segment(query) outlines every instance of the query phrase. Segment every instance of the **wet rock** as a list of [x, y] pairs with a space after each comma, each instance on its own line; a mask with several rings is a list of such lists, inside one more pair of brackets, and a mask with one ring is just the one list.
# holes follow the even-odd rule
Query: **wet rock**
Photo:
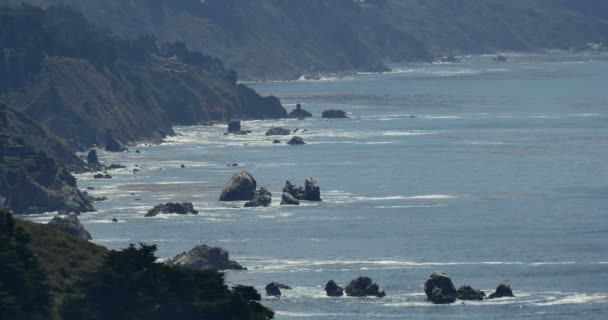
[[112, 221], [113, 223], [117, 223], [119, 221], [114, 217], [113, 216]]
[[154, 207], [148, 211], [145, 217], [152, 217], [156, 216], [160, 214], [198, 214], [198, 211], [194, 209], [192, 202], [177, 203], [173, 203], [169, 202], [164, 204], [159, 204]]
[[241, 122], [236, 120], [232, 120], [234, 121], [230, 121], [228, 124], [227, 132], [230, 133], [236, 133], [241, 131]]
[[166, 262], [169, 265], [182, 267], [193, 270], [241, 270], [245, 269], [238, 263], [229, 259], [229, 253], [223, 249], [218, 247], [210, 247], [206, 245], [198, 245], [189, 251], [179, 254]]
[[455, 302], [457, 296], [457, 292], [448, 274], [444, 273], [434, 272], [430, 277], [425, 283], [424, 287], [425, 293], [430, 301], [435, 304], [447, 304]]
[[508, 297], [515, 297], [510, 286], [510, 285], [502, 283], [500, 284], [499, 284], [494, 293], [490, 294], [488, 298], [489, 299], [499, 298]]
[[340, 286], [336, 284], [333, 280], [329, 280], [331, 281], [328, 281], [325, 287], [325, 289], [327, 296], [334, 297], [339, 297], [344, 295], [344, 289]]
[[71, 214], [67, 215], [56, 215], [47, 225], [54, 227], [63, 231], [77, 238], [85, 240], [91, 240], [92, 238], [90, 234], [84, 227], [80, 222], [76, 214]]
[[93, 176], [94, 179], [112, 179], [112, 176], [106, 173], [105, 174], [99, 173]]
[[249, 172], [245, 171], [241, 171], [231, 177], [225, 185], [222, 192], [220, 196], [220, 201], [245, 201], [252, 200], [254, 196], [256, 191], [257, 183], [253, 176]]
[[283, 193], [287, 193], [294, 197], [294, 198], [299, 200], [304, 199], [304, 194], [305, 194], [304, 190], [305, 189], [300, 186], [299, 187], [294, 184], [289, 180], [286, 180], [286, 182], [283, 189]]
[[300, 205], [300, 201], [289, 193], [285, 192], [283, 192], [282, 196], [281, 205]]
[[279, 140], [275, 139], [274, 141], [273, 139], [273, 144], [279, 144], [282, 142]]
[[348, 117], [345, 111], [330, 109], [332, 110], [327, 110], [322, 112], [322, 118], [328, 118], [335, 119], [344, 118], [348, 118]]
[[308, 177], [305, 181], [304, 195], [304, 199], [302, 200], [311, 201], [322, 201], [321, 197], [320, 196], [320, 188], [317, 181], [312, 177]]
[[302, 119], [310, 117], [312, 117], [312, 114], [309, 112], [303, 109], [300, 103], [299, 102], [296, 106], [296, 109], [295, 109], [288, 114], [288, 117], [291, 118], [295, 118]]
[[457, 291], [457, 299], [460, 300], [484, 300], [486, 295], [483, 291], [477, 289], [473, 289], [470, 285], [465, 285], [460, 287]]
[[270, 282], [272, 283], [267, 284], [265, 288], [265, 289], [267, 296], [271, 296], [280, 297], [282, 294], [281, 289], [288, 290], [292, 288], [289, 286], [275, 282]]
[[374, 283], [371, 278], [367, 277], [358, 277], [350, 282], [346, 287], [345, 291], [348, 296], [362, 297], [369, 296], [383, 297], [386, 295], [384, 291], [380, 291], [378, 285]]
[[96, 169], [102, 166], [101, 165], [99, 162], [97, 151], [96, 149], [91, 149], [87, 155], [87, 162], [88, 164], [91, 169]]
[[266, 189], [263, 187], [256, 191], [252, 200], [244, 204], [245, 207], [266, 207], [270, 206], [272, 197], [272, 194]]
[[109, 152], [123, 152], [127, 150], [128, 150], [120, 141], [115, 138], [111, 136], [109, 136], [106, 142], [105, 146], [105, 150]]
[[265, 135], [267, 136], [278, 135], [289, 135], [291, 134], [291, 130], [285, 128], [279, 127], [272, 127], [267, 131]]
[[180, 168], [185, 168], [185, 165], [183, 164], [181, 164]]
[[126, 166], [118, 164], [111, 164], [108, 168], [107, 166], [107, 170], [111, 170], [122, 169], [127, 168]]
[[295, 136], [288, 142], [286, 143], [289, 145], [304, 145], [305, 143], [302, 137], [296, 136]]

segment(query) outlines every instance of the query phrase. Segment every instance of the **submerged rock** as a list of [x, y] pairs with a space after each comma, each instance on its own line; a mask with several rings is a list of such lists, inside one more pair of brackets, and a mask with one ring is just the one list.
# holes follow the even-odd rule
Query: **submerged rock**
[[452, 281], [447, 273], [438, 272], [434, 272], [430, 277], [425, 283], [424, 287], [425, 293], [430, 301], [435, 304], [447, 304], [455, 302], [457, 296], [457, 292]]
[[328, 281], [325, 287], [325, 289], [327, 296], [334, 297], [339, 297], [344, 295], [344, 289], [340, 286], [336, 284], [333, 280], [329, 280], [331, 281]]
[[302, 145], [306, 144], [303, 139], [304, 138], [297, 136], [293, 136], [291, 140], [287, 142], [287, 144], [292, 145]]
[[367, 277], [358, 277], [350, 282], [345, 289], [347, 295], [350, 296], [361, 297], [370, 296], [374, 296], [382, 298], [386, 295], [384, 291], [380, 291], [378, 285], [374, 283], [371, 278]]
[[244, 204], [245, 207], [262, 207], [260, 206], [266, 207], [270, 206], [272, 198], [272, 194], [266, 189], [263, 187], [256, 191], [252, 200]]
[[331, 109], [332, 110], [327, 110], [322, 112], [322, 118], [334, 118], [332, 119], [341, 118], [349, 118], [346, 113], [346, 112], [341, 110], [337, 110]]
[[485, 296], [485, 292], [477, 289], [473, 289], [470, 285], [465, 285], [460, 287], [457, 291], [457, 299], [460, 300], [484, 300], [486, 295]]
[[91, 240], [92, 238], [90, 234], [81, 223], [78, 218], [76, 214], [71, 214], [67, 215], [56, 215], [47, 225], [54, 227], [63, 231], [77, 238], [85, 240]]
[[291, 130], [281, 127], [272, 127], [267, 131], [265, 135], [267, 136], [278, 135], [287, 135], [291, 134]]
[[490, 294], [488, 298], [489, 299], [499, 298], [508, 297], [515, 297], [510, 286], [510, 285], [502, 283], [500, 284], [499, 284], [494, 293]]
[[285, 192], [283, 192], [282, 196], [281, 205], [300, 205], [300, 201], [289, 193]]
[[242, 171], [238, 173], [233, 175], [225, 185], [222, 192], [220, 196], [220, 201], [245, 201], [252, 200], [255, 194], [257, 186], [257, 183], [253, 176], [247, 171]]
[[300, 103], [299, 102], [296, 106], [296, 109], [292, 110], [288, 115], [289, 118], [296, 118], [301, 119], [305, 118], [312, 117], [312, 114], [309, 112], [303, 109]]
[[169, 265], [177, 266], [195, 270], [217, 270], [219, 271], [224, 270], [243, 270], [245, 269], [238, 263], [229, 259], [229, 253], [223, 249], [218, 247], [210, 247], [206, 245], [198, 245], [189, 251], [179, 254], [166, 262]]
[[173, 203], [169, 202], [170, 203], [160, 204], [156, 205], [155, 207], [148, 211], [145, 217], [151, 217], [156, 216], [160, 214], [198, 214], [198, 211], [194, 209], [192, 202], [177, 203]]

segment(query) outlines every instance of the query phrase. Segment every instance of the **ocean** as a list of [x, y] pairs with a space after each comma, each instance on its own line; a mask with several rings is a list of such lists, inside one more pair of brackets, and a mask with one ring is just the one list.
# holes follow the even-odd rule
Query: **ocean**
[[[77, 175], [79, 187], [110, 200], [96, 204], [98, 211], [80, 216], [96, 243], [115, 249], [140, 242], [158, 245], [158, 257], [167, 259], [198, 244], [221, 246], [249, 270], [226, 272], [228, 283], [252, 285], [263, 293], [265, 284], [275, 281], [292, 286], [281, 298], [263, 298], [263, 303], [276, 311], [276, 319], [608, 319], [608, 54], [555, 52], [507, 54], [508, 62], [496, 62], [488, 55], [464, 57], [461, 63], [393, 65], [393, 72], [306, 80], [247, 83], [261, 93], [277, 95], [289, 110], [299, 103], [316, 117], [309, 119], [243, 121], [243, 130], [253, 131], [247, 136], [224, 135], [225, 125], [174, 128], [178, 134], [159, 145], [139, 145], [127, 153], [100, 153], [101, 161], [126, 165], [128, 169], [111, 172], [112, 180], [94, 180], [91, 174]], [[501, 281], [510, 284], [517, 297], [438, 306], [426, 301], [422, 285], [433, 271], [448, 271], [456, 286], [467, 284], [491, 293]], [[224, 183], [239, 170], [251, 171], [258, 183], [273, 192], [273, 204], [267, 208], [242, 208], [242, 203], [220, 203], [218, 199]], [[330, 278], [343, 286], [360, 275], [371, 277], [388, 295], [383, 298], [325, 297], [324, 286]], [[281, 191], [286, 179], [301, 184], [310, 175], [320, 183], [323, 201], [294, 207], [279, 206]], [[186, 216], [170, 215], [144, 219], [144, 214], [156, 204], [171, 201], [192, 201], [200, 214]], [[307, 145], [286, 146], [287, 137], [265, 136], [265, 131], [274, 125], [299, 130]], [[351, 119], [320, 119], [322, 110], [339, 109], [346, 111]], [[32, 216], [32, 220], [47, 221], [52, 215]], [[284, 143], [272, 144], [277, 137]]]

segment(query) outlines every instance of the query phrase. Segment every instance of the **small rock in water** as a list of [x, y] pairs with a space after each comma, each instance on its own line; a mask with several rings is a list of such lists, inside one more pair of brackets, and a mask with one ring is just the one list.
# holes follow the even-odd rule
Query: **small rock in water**
[[280, 140], [276, 139], [274, 141], [273, 139], [273, 144], [279, 144], [282, 142]]
[[280, 297], [282, 294], [281, 289], [288, 290], [292, 288], [290, 287], [276, 282], [272, 282], [268, 284], [267, 284], [265, 288], [265, 289], [267, 296], [271, 296]]
[[457, 299], [462, 300], [484, 300], [485, 298], [485, 292], [482, 291], [477, 289], [473, 289], [470, 285], [465, 285], [460, 287], [457, 291]]
[[286, 144], [291, 145], [302, 145], [306, 144], [303, 139], [304, 138], [297, 136], [295, 136]]
[[180, 167], [182, 168], [185, 168], [185, 165], [183, 164], [182, 163]]
[[322, 112], [322, 118], [328, 118], [335, 119], [344, 118], [348, 118], [348, 117], [345, 111], [330, 109], [332, 110], [327, 110]]
[[262, 187], [263, 188], [261, 188], [255, 192], [253, 199], [243, 205], [246, 207], [266, 207], [270, 206], [271, 202], [272, 194], [266, 189]]
[[134, 151], [138, 154], [139, 154], [142, 152], [139, 150]]
[[96, 174], [92, 177], [95, 179], [112, 179], [112, 176], [106, 173], [107, 174], [103, 174], [99, 173], [101, 174]]
[[253, 176], [249, 172], [245, 171], [242, 171], [233, 175], [225, 185], [220, 196], [220, 201], [247, 201], [252, 200], [256, 192], [257, 187], [257, 183]]
[[300, 201], [289, 193], [285, 192], [283, 192], [282, 196], [281, 205], [300, 205]]
[[267, 136], [278, 135], [287, 135], [291, 134], [291, 130], [281, 127], [272, 127], [267, 131], [265, 135]]
[[340, 286], [336, 284], [333, 280], [329, 280], [331, 281], [328, 281], [325, 287], [325, 289], [327, 296], [334, 297], [339, 297], [344, 295], [344, 289]]
[[176, 203], [172, 203], [171, 202], [157, 205], [153, 208], [149, 210], [145, 217], [151, 217], [155, 216], [159, 214], [198, 214], [198, 211], [194, 209], [192, 202]]
[[116, 217], [112, 218], [112, 222], [116, 223], [119, 221], [115, 218]]
[[345, 289], [347, 295], [350, 296], [360, 297], [371, 296], [375, 296], [381, 298], [387, 294], [383, 291], [380, 291], [378, 285], [373, 282], [371, 278], [367, 277], [358, 277], [350, 282]]
[[430, 301], [435, 304], [448, 304], [452, 303], [456, 301], [457, 293], [452, 281], [447, 273], [439, 272], [434, 272], [430, 277], [425, 283], [424, 287], [425, 293]]
[[510, 285], [502, 283], [500, 284], [499, 284], [494, 293], [490, 294], [488, 298], [489, 299], [499, 298], [508, 297], [515, 297], [510, 286]]
[[296, 108], [297, 109], [292, 110], [288, 115], [289, 118], [296, 118], [300, 120], [308, 117], [312, 117], [312, 114], [309, 112], [303, 109], [300, 103], [297, 103]]

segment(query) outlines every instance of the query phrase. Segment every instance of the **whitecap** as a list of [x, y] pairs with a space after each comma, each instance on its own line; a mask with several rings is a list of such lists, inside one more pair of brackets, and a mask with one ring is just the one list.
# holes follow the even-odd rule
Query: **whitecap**
[[608, 303], [608, 295], [604, 294], [594, 294], [578, 293], [563, 297], [550, 301], [535, 303], [532, 305], [539, 306], [551, 306], [569, 304], [579, 304], [602, 303]]

